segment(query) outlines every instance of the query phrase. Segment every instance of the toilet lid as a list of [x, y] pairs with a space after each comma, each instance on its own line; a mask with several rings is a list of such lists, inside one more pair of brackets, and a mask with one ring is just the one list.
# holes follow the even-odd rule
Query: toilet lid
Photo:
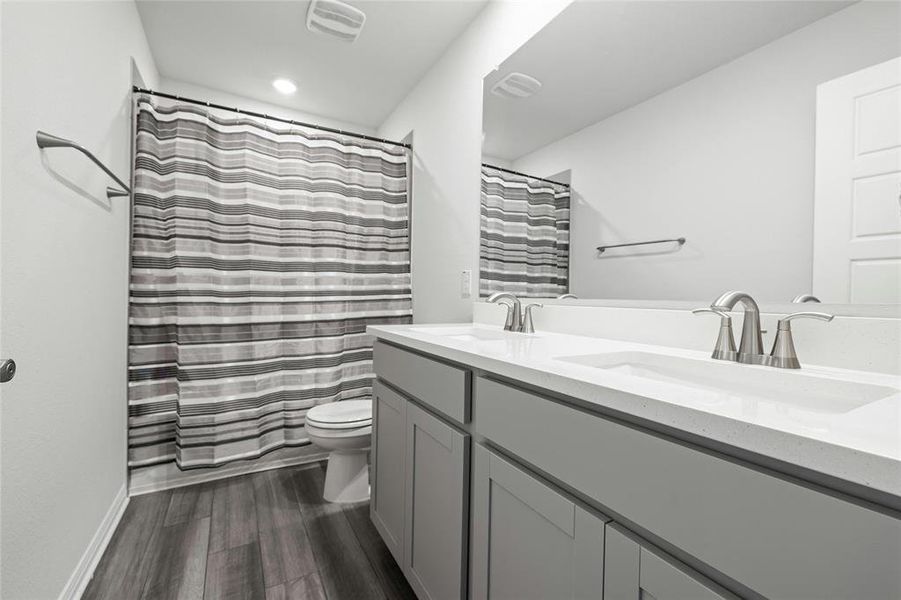
[[344, 429], [359, 428], [369, 426], [372, 420], [372, 402], [368, 400], [346, 400], [319, 405], [307, 411], [306, 421], [317, 427], [335, 429]]

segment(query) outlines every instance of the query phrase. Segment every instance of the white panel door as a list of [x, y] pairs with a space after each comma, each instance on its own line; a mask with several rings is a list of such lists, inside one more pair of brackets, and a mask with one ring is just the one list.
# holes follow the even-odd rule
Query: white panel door
[[901, 58], [897, 58], [822, 84], [817, 88], [816, 143], [816, 178], [814, 231], [813, 293], [825, 302], [839, 302], [892, 304], [901, 302]]

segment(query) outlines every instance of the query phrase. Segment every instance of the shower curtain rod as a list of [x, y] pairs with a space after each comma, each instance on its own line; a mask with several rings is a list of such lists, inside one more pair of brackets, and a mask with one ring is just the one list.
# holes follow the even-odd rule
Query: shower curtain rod
[[544, 178], [539, 177], [516, 171], [500, 167], [486, 163], [481, 163], [483, 167], [486, 167], [508, 173], [525, 177], [536, 180], [563, 186], [567, 188], [571, 188], [570, 184], [563, 183]]
[[134, 85], [133, 92], [146, 94], [217, 109], [225, 110], [256, 117], [332, 133], [403, 147], [411, 150], [411, 144], [343, 130], [274, 116], [266, 114], [194, 99], [138, 87]]

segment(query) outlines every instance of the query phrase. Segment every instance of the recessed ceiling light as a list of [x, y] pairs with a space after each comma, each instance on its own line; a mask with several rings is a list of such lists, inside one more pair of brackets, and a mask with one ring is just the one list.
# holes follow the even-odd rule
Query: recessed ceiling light
[[284, 78], [276, 79], [272, 82], [273, 87], [279, 92], [283, 94], [292, 94], [296, 92], [297, 88], [296, 84], [292, 81]]

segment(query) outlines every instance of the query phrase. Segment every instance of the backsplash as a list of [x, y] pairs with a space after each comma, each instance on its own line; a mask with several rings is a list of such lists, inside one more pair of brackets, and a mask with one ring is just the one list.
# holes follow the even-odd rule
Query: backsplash
[[[713, 350], [719, 323], [717, 318], [694, 315], [688, 310], [583, 306], [556, 304], [533, 310], [536, 330], [621, 340], [706, 351]], [[800, 360], [804, 364], [895, 374], [901, 374], [901, 318], [879, 317], [836, 316], [830, 323], [807, 320], [793, 321], [794, 340]], [[487, 324], [503, 324], [506, 307], [475, 301], [473, 308], [473, 322]], [[761, 324], [764, 331], [764, 346], [767, 351], [771, 350], [777, 322], [785, 313], [761, 312]], [[743, 314], [738, 311], [732, 313], [736, 342], [740, 336]]]

